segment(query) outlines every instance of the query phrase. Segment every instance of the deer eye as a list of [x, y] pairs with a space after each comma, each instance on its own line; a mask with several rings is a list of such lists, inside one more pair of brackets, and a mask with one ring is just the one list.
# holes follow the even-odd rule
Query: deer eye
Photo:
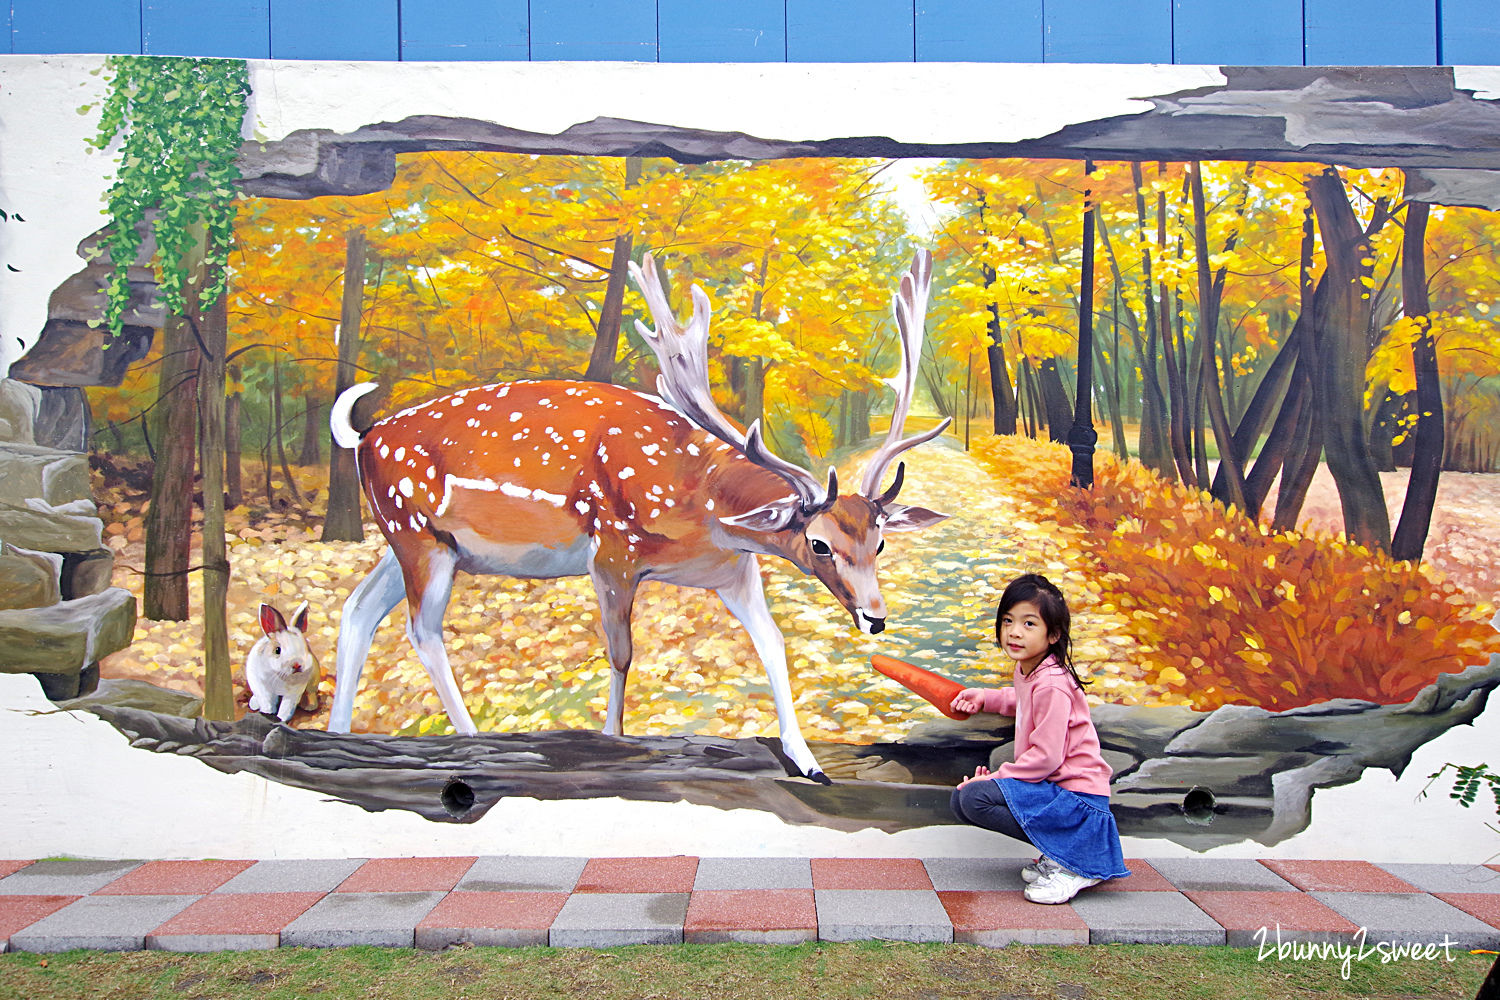
[[810, 542], [812, 550], [816, 555], [823, 556], [829, 556], [832, 554], [830, 546], [824, 541], [820, 539], [811, 539]]

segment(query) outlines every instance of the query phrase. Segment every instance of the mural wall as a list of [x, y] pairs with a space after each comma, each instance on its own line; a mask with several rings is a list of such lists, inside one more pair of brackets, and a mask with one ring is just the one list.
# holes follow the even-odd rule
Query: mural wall
[[1007, 683], [1010, 667], [991, 638], [998, 593], [1019, 572], [1043, 571], [1068, 593], [1122, 833], [1191, 849], [1272, 847], [1309, 827], [1318, 791], [1403, 771], [1419, 748], [1480, 717], [1500, 676], [1493, 549], [1500, 406], [1495, 320], [1499, 113], [1480, 70], [1149, 67], [894, 67], [880, 120], [780, 97], [824, 90], [860, 68], [707, 69], [692, 100], [659, 95], [690, 68], [599, 66], [587, 87], [559, 67], [424, 67], [82, 57], [0, 62], [0, 178], [6, 494], [0, 501], [6, 672], [36, 674], [47, 696], [117, 727], [143, 763], [166, 753], [436, 823], [473, 823], [517, 800], [580, 800], [605, 817], [624, 799], [742, 810], [845, 833], [942, 827], [952, 784], [1008, 751], [1009, 719], [952, 719], [870, 666], [872, 654], [899, 658], [971, 686]]

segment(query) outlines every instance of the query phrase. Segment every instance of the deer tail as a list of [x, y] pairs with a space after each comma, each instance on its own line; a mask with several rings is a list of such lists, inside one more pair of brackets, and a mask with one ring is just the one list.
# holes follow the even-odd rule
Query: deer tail
[[351, 420], [352, 412], [357, 401], [365, 395], [376, 390], [380, 386], [374, 382], [366, 382], [354, 385], [340, 394], [332, 406], [329, 419], [333, 440], [340, 447], [352, 449], [358, 446], [363, 435], [369, 429], [360, 430], [355, 428]]

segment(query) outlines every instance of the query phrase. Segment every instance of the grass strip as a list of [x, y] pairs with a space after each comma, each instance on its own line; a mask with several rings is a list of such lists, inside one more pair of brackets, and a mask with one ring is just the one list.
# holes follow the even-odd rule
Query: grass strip
[[981, 948], [976, 946], [864, 942], [789, 946], [709, 945], [641, 946], [601, 950], [536, 948], [510, 949], [459, 947], [436, 953], [387, 948], [301, 949], [203, 954], [70, 952], [56, 955], [0, 954], [0, 1000], [184, 998], [198, 1000], [254, 996], [259, 1000], [333, 1000], [383, 998], [410, 1000], [590, 998], [594, 1000], [737, 1000], [878, 998], [882, 1000], [1031, 1000], [1035, 998], [1149, 998], [1245, 1000], [1310, 997], [1473, 998], [1494, 958], [1453, 949], [1451, 959], [1381, 963], [1377, 954], [1348, 962], [1348, 979], [1339, 958], [1279, 962], [1272, 954], [1259, 961], [1256, 949], [1143, 945]]

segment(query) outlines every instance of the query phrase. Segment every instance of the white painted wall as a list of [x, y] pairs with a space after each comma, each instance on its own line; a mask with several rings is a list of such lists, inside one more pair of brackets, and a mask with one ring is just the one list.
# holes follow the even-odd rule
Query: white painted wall
[[[194, 759], [133, 749], [121, 733], [89, 713], [56, 711], [30, 676], [0, 675], [0, 830], [0, 857], [171, 858], [281, 858], [490, 855], [635, 856], [968, 857], [1029, 855], [1025, 844], [971, 827], [940, 826], [889, 834], [874, 829], [853, 833], [789, 824], [758, 810], [605, 799], [546, 801], [524, 798], [504, 799], [474, 824], [433, 823], [405, 811], [371, 812], [247, 774], [225, 775]], [[1416, 799], [1430, 774], [1448, 760], [1472, 764], [1490, 758], [1500, 742], [1500, 706], [1493, 704], [1473, 727], [1457, 727], [1418, 751], [1402, 779], [1371, 770], [1359, 784], [1315, 792], [1311, 828], [1272, 848], [1248, 841], [1205, 852], [1208, 857], [1304, 858], [1481, 863], [1500, 852], [1500, 836], [1486, 829], [1487, 799], [1467, 811], [1449, 800], [1442, 786], [1424, 801]], [[1198, 856], [1164, 839], [1124, 838], [1126, 857]]]

